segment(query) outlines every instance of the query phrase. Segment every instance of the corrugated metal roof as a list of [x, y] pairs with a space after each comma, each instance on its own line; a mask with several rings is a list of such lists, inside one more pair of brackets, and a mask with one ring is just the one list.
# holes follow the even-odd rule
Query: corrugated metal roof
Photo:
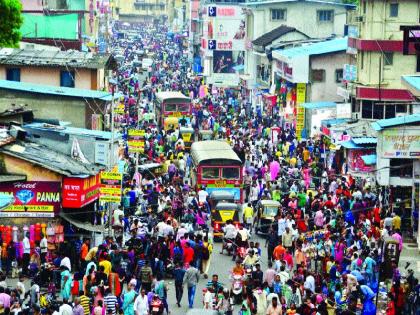
[[20, 141], [15, 144], [10, 144], [0, 148], [0, 152], [29, 162], [43, 167], [59, 174], [70, 176], [93, 175], [97, 174], [100, 168], [93, 164], [84, 164], [76, 160], [69, 156], [50, 149], [43, 145], [27, 142]]
[[65, 96], [68, 97], [77, 97], [86, 98], [97, 99], [105, 101], [109, 101], [112, 97], [112, 93], [96, 90], [92, 90], [75, 88], [61, 87], [37, 84], [24, 82], [20, 82], [4, 80], [0, 80], [0, 89], [6, 89], [34, 93]]
[[376, 154], [373, 154], [369, 155], [365, 155], [361, 156], [362, 160], [364, 161], [365, 165], [375, 165], [377, 160], [377, 156]]
[[352, 140], [355, 144], [361, 145], [366, 144], [376, 144], [377, 142], [377, 138], [373, 137], [353, 137]]
[[44, 50], [22, 49], [2, 48], [0, 51], [0, 64], [22, 66], [45, 67], [58, 67], [81, 68], [94, 69], [105, 68], [108, 63], [114, 59], [110, 54], [94, 54], [90, 52], [82, 52], [73, 50], [61, 51]]
[[320, 102], [304, 103], [301, 106], [306, 109], [310, 110], [315, 109], [329, 108], [336, 107], [336, 103], [334, 102], [322, 101], [318, 101]]
[[202, 141], [194, 142], [191, 147], [191, 155], [194, 161], [197, 165], [205, 161], [215, 159], [220, 159], [231, 160], [235, 164], [242, 164], [242, 162], [238, 156], [233, 150], [231, 146], [225, 141], [213, 140], [209, 140], [207, 141]]
[[348, 47], [348, 37], [340, 38], [315, 43], [292, 48], [280, 50], [275, 50], [273, 53], [273, 58], [276, 55], [280, 56], [284, 58], [292, 58], [300, 56], [304, 56], [319, 55], [337, 52], [342, 51], [346, 51]]
[[403, 125], [411, 124], [420, 122], [420, 114], [411, 114], [413, 115], [409, 115], [398, 117], [388, 119], [376, 120], [378, 121], [372, 123], [371, 125], [374, 130], [379, 131], [383, 129], [396, 126]]
[[[82, 128], [57, 126], [55, 129], [53, 125], [42, 123], [32, 123], [30, 124], [24, 125], [23, 129], [34, 129], [46, 131], [56, 132], [66, 134], [83, 136], [99, 138], [108, 140], [112, 138], [112, 133], [107, 131], [94, 130]], [[117, 140], [122, 137], [117, 131], [114, 135], [114, 139]]]
[[376, 147], [376, 145], [372, 145], [370, 144], [366, 146], [367, 145], [359, 144], [355, 143], [352, 138], [352, 140], [344, 141], [337, 143], [340, 145], [344, 147], [344, 148], [351, 149], [366, 149]]

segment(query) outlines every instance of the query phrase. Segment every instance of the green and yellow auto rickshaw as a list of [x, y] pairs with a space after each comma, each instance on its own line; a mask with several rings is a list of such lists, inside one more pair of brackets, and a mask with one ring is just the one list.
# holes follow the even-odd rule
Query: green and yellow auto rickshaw
[[180, 127], [180, 128], [179, 132], [181, 136], [184, 143], [185, 149], [190, 150], [191, 146], [194, 141], [194, 129], [189, 127]]
[[260, 234], [268, 234], [270, 226], [274, 223], [276, 215], [277, 215], [280, 204], [278, 201], [272, 200], [261, 200], [258, 205], [257, 220], [256, 232]]
[[223, 231], [223, 227], [228, 220], [232, 220], [234, 225], [239, 225], [240, 222], [239, 219], [240, 206], [236, 203], [230, 202], [222, 202], [217, 203], [215, 207], [211, 211], [211, 219], [213, 230], [213, 240], [223, 240], [224, 233]]

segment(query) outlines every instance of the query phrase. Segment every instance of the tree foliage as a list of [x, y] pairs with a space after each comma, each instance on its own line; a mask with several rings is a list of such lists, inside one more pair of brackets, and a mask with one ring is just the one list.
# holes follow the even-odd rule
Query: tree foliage
[[349, 4], [353, 4], [358, 6], [359, 4], [359, 0], [343, 0], [343, 3]]
[[22, 7], [20, 0], [0, 0], [0, 47], [17, 47], [21, 38], [20, 28], [23, 22], [23, 18], [21, 13]]

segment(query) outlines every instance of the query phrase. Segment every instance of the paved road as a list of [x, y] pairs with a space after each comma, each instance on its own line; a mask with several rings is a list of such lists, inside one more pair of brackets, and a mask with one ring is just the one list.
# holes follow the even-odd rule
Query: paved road
[[[220, 254], [221, 248], [221, 243], [217, 242], [214, 247], [213, 253], [211, 257], [211, 264], [209, 270], [209, 280], [213, 274], [219, 274], [219, 282], [220, 282], [227, 287], [230, 288], [231, 283], [228, 278], [229, 272], [234, 265], [232, 257], [225, 254]], [[185, 314], [188, 310], [188, 304], [187, 291], [185, 287], [182, 303], [180, 309], [176, 304], [174, 283], [171, 279], [167, 280], [169, 289], [168, 296], [169, 308], [171, 312], [171, 315], [180, 315]], [[197, 287], [195, 299], [194, 308], [203, 308], [202, 299], [202, 290], [206, 285], [208, 280], [202, 277]], [[264, 247], [265, 240], [259, 236], [253, 235], [250, 241], [260, 242], [262, 248], [261, 269], [264, 271], [267, 267], [267, 259], [266, 250]], [[239, 305], [238, 310], [239, 312]]]

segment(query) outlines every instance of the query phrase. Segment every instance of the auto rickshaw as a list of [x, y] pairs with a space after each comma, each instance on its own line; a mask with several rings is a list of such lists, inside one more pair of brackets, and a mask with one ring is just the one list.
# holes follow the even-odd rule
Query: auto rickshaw
[[222, 229], [228, 220], [232, 220], [235, 225], [239, 225], [239, 217], [240, 207], [238, 204], [229, 202], [222, 202], [217, 203], [213, 210], [211, 210], [211, 219], [213, 230], [213, 237], [215, 241], [219, 240], [223, 240], [224, 233]]
[[230, 192], [223, 190], [215, 190], [211, 192], [209, 196], [209, 202], [211, 210], [213, 210], [217, 204], [217, 203], [222, 202], [234, 203], [235, 201], [234, 194], [233, 194]]
[[261, 200], [258, 207], [256, 232], [262, 234], [268, 234], [270, 226], [272, 225], [275, 220], [275, 216], [277, 215], [280, 204], [278, 201], [272, 200]]
[[172, 129], [173, 131], [177, 130], [179, 125], [178, 118], [176, 117], [166, 117], [164, 121], [164, 130], [167, 131]]
[[214, 136], [213, 135], [213, 131], [211, 130], [200, 130], [199, 133], [199, 137], [200, 141], [211, 140], [213, 140]]
[[180, 134], [182, 137], [184, 143], [185, 149], [190, 149], [192, 144], [194, 140], [194, 129], [189, 127], [180, 127]]

